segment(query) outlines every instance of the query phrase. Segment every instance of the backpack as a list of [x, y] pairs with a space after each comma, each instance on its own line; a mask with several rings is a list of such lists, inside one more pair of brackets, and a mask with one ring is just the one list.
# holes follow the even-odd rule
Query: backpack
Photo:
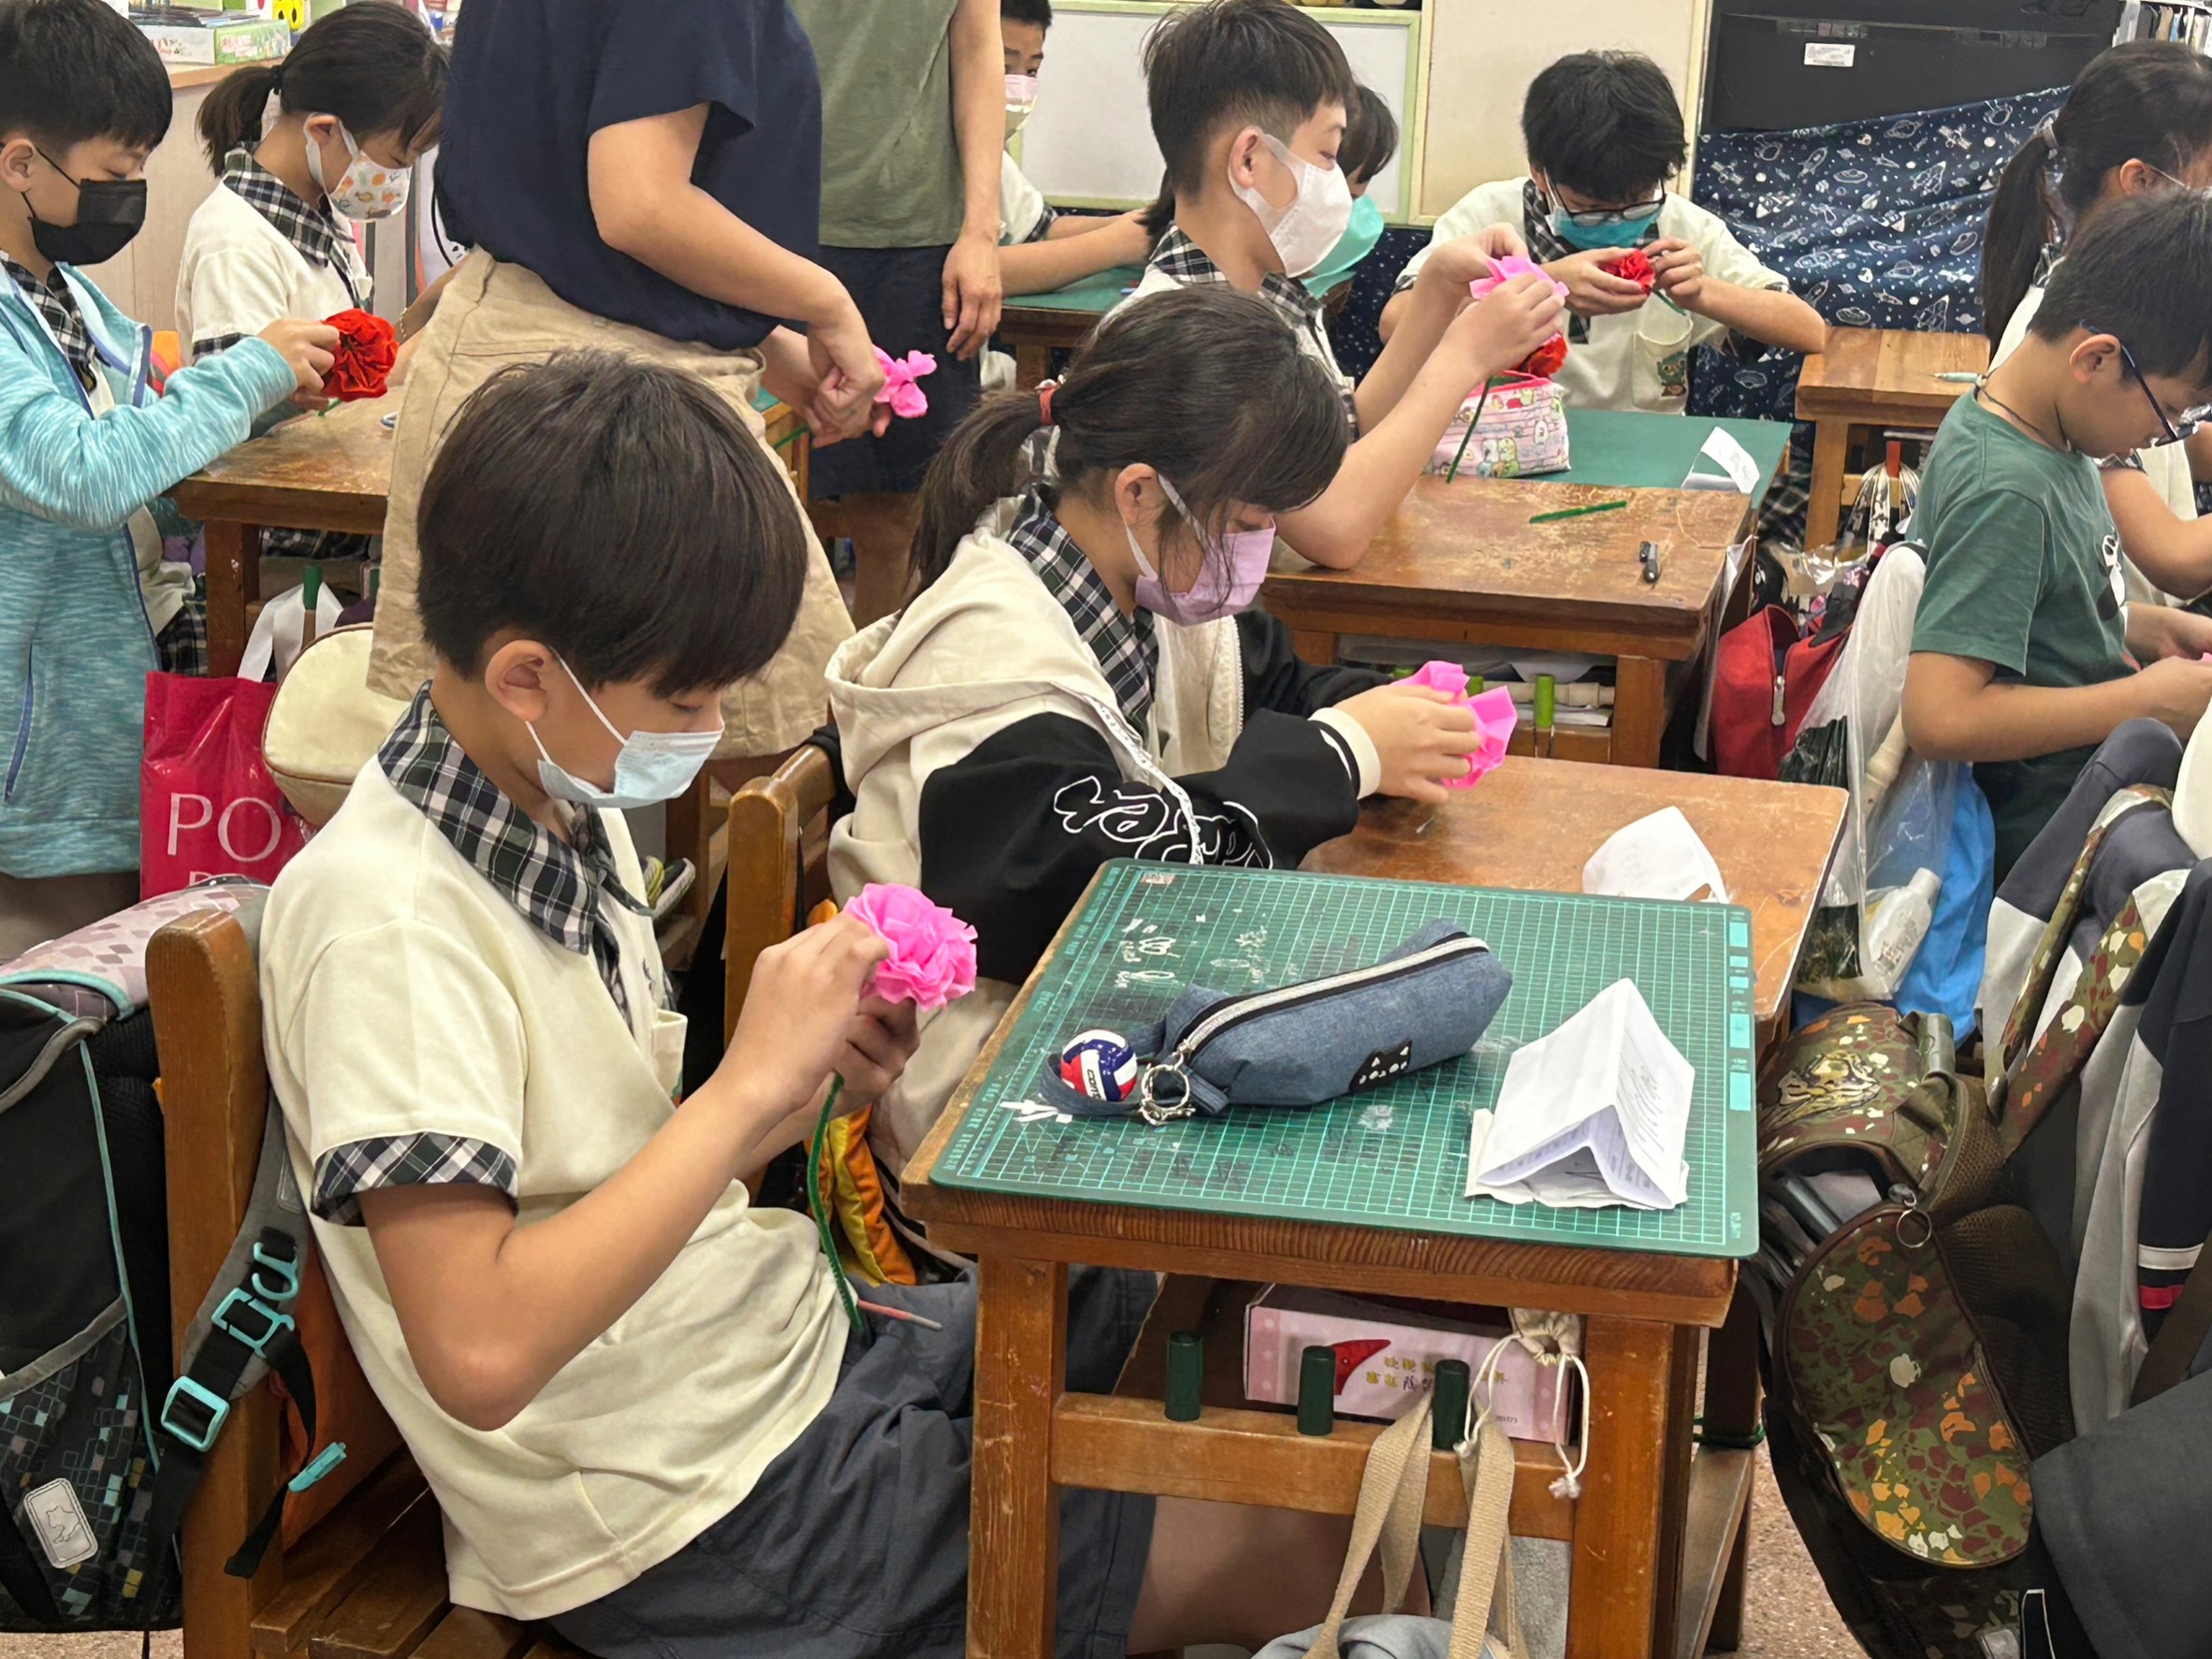
[[1808, 635], [1788, 607], [1769, 604], [1723, 635], [1716, 650], [1710, 731], [1712, 765], [1722, 775], [1774, 780], [1816, 696], [1839, 659], [1847, 630]]
[[[2145, 947], [2130, 903], [2047, 1022], [2039, 1022], [2087, 897], [2090, 868], [2117, 812], [2088, 837], [1995, 1047], [1995, 1083], [1959, 1073], [1947, 1021], [1871, 1003], [1844, 1004], [1791, 1035], [1770, 1057], [1760, 1077], [1758, 1137], [1762, 1246], [1753, 1277], [1768, 1333], [1768, 1418], [1777, 1481], [1840, 1612], [1875, 1659], [1987, 1659], [2018, 1635], [2030, 1593], [2057, 1588], [2034, 1531], [2030, 1463], [2074, 1434], [2069, 1367], [2074, 1283], [2050, 1236], [2016, 1191], [2014, 1164], [2079, 1079]], [[2155, 804], [2154, 791], [2129, 791], [2134, 806]]]
[[[234, 879], [167, 895], [18, 958], [0, 981], [0, 1480], [9, 1524], [0, 1526], [0, 1630], [47, 1632], [168, 1628], [182, 1616], [175, 1541], [183, 1513], [233, 1402], [275, 1370], [299, 1411], [313, 1444], [315, 1391], [291, 1312], [312, 1244], [272, 1104], [246, 1220], [185, 1336], [182, 1371], [172, 1376], [164, 1130], [154, 1087], [158, 1072], [143, 969], [144, 941], [165, 923], [195, 910], [229, 909], [252, 932], [267, 889]], [[279, 1494], [227, 1565], [234, 1575], [251, 1578], [282, 1520], [284, 1496], [327, 1473], [345, 1453], [330, 1447]]]

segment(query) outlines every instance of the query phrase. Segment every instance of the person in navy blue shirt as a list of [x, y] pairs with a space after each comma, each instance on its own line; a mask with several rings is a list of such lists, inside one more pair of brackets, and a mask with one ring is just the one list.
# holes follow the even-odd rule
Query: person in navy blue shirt
[[[476, 251], [452, 279], [416, 352], [397, 431], [371, 686], [409, 697], [429, 672], [415, 604], [416, 501], [439, 438], [469, 394], [502, 369], [574, 345], [611, 346], [687, 369], [725, 394], [757, 433], [754, 396], [764, 386], [805, 415], [818, 447], [880, 428], [874, 394], [883, 383], [866, 324], [846, 287], [819, 263], [822, 97], [812, 46], [785, 0], [470, 0], [458, 23], [437, 180], [446, 228]], [[821, 721], [826, 658], [851, 630], [826, 562], [813, 546], [802, 615], [778, 662], [726, 699], [727, 754], [766, 754], [793, 746]]]

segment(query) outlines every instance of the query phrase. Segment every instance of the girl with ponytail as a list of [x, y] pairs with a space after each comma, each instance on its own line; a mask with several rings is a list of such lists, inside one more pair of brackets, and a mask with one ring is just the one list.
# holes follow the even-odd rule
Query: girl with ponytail
[[[2059, 112], [2040, 126], [2002, 171], [1989, 211], [1982, 253], [1981, 291], [1994, 366], [2013, 355], [2039, 309], [2051, 269], [2073, 240], [2109, 205], [2134, 196], [2212, 187], [2212, 58], [2176, 41], [2134, 41], [2113, 47], [2092, 60], [2074, 84]], [[2189, 600], [2212, 588], [2212, 525], [2197, 521], [2194, 487], [2199, 473], [2212, 477], [2212, 451], [2198, 462], [2194, 444], [2146, 449], [2126, 462], [2107, 463], [2103, 488], [2126, 552], [2131, 600], [2156, 603], [2175, 594]]]
[[209, 162], [222, 182], [191, 220], [181, 264], [177, 308], [194, 357], [221, 350], [281, 315], [322, 316], [371, 305], [370, 278], [354, 241], [351, 222], [389, 218], [404, 208], [413, 162], [437, 141], [447, 77], [446, 52], [423, 22], [391, 0], [357, 0], [307, 28], [284, 62], [237, 69], [207, 96], [197, 124]]
[[1294, 869], [1313, 847], [1353, 828], [1361, 797], [1378, 793], [1440, 802], [1476, 744], [1471, 715], [1440, 694], [1296, 659], [1285, 625], [1251, 607], [1268, 568], [1277, 517], [1311, 502], [1334, 478], [1349, 438], [1335, 381], [1263, 301], [1220, 284], [1170, 291], [1108, 317], [1055, 387], [990, 399], [956, 430], [923, 486], [909, 605], [850, 640], [829, 665], [830, 696], [855, 810], [833, 830], [832, 885], [845, 898], [871, 880], [917, 884], [977, 927], [981, 986], [929, 1023], [902, 1082], [877, 1110], [872, 1131], [884, 1163], [901, 1168], [1099, 864], [1116, 856]]

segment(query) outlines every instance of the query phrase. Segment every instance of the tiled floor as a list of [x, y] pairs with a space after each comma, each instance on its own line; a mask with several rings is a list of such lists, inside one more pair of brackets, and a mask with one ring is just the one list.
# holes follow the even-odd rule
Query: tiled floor
[[[1861, 1659], [1861, 1650], [1843, 1630], [1785, 1512], [1762, 1456], [1761, 1477], [1751, 1518], [1754, 1530], [1742, 1659]], [[56, 1637], [0, 1636], [0, 1659], [138, 1659], [139, 1638], [127, 1635]], [[153, 1637], [153, 1659], [182, 1659], [182, 1644], [177, 1633], [163, 1633]]]

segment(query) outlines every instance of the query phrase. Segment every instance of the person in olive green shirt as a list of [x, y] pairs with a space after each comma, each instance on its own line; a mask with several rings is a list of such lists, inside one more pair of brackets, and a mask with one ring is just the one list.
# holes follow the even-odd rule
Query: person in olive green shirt
[[945, 439], [981, 400], [980, 354], [997, 326], [1003, 289], [999, 262], [1001, 157], [1005, 134], [1005, 78], [997, 0], [791, 0], [792, 10], [812, 41], [822, 91], [821, 261], [851, 293], [875, 344], [900, 361], [916, 350], [936, 358], [936, 370], [919, 382], [928, 411], [817, 454], [809, 478], [814, 501], [835, 503], [817, 517], [825, 532], [851, 538], [857, 559], [854, 613], [863, 624], [897, 607], [905, 593], [907, 555], [916, 513], [913, 494]]
[[2116, 205], [2082, 233], [2056, 270], [2029, 338], [1946, 417], [1930, 454], [1914, 529], [1928, 562], [1904, 692], [1906, 737], [1925, 758], [1971, 762], [1994, 812], [2000, 880], [2062, 802], [2088, 752], [2125, 720], [2154, 717], [2187, 737], [2212, 699], [2212, 619], [2172, 608], [2127, 604], [2119, 542], [2099, 482], [2099, 463], [2192, 433], [2212, 396], [2212, 197], [2177, 192]]

